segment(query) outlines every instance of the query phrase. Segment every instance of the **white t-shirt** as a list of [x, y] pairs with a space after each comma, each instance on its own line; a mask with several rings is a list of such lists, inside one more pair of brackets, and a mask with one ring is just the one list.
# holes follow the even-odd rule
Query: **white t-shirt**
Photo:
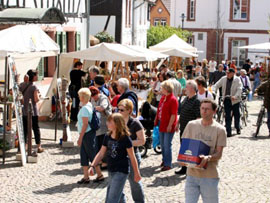
[[[161, 87], [161, 83], [162, 82], [158, 81], [154, 90], [160, 92]], [[159, 101], [160, 101], [161, 97], [163, 96], [161, 95], [160, 94], [156, 96], [156, 100]]]
[[[211, 92], [209, 91], [204, 92], [206, 93], [200, 94], [201, 93], [197, 92], [197, 97], [200, 101], [206, 98], [211, 99], [213, 99], [213, 96]], [[207, 98], [206, 96], [207, 93]]]
[[209, 72], [214, 72], [216, 70], [217, 62], [215, 61], [210, 61], [209, 64]]

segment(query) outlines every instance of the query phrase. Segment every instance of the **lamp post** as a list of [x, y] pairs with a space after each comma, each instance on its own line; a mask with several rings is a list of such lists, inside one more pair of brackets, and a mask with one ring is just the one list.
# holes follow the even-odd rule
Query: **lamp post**
[[180, 17], [181, 17], [182, 21], [182, 29], [184, 29], [184, 20], [186, 17], [184, 13], [182, 13]]

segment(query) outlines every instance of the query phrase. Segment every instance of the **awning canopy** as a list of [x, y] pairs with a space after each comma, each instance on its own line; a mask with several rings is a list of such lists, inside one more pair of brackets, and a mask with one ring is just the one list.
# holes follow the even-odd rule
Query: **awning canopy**
[[148, 56], [150, 55], [154, 57], [157, 57], [159, 59], [163, 59], [169, 57], [169, 55], [163, 54], [149, 49], [134, 45], [124, 45], [136, 51], [144, 53], [148, 55]]
[[17, 23], [35, 23], [52, 24], [50, 23], [57, 24], [62, 24], [66, 22], [64, 15], [58, 8], [8, 8], [10, 9], [6, 9], [1, 12], [0, 13], [0, 23], [10, 23], [8, 24]]
[[59, 53], [59, 47], [39, 26], [35, 25], [19, 25], [0, 31], [0, 57], [4, 57], [10, 55], [14, 57], [20, 58], [31, 57], [41, 57], [54, 56]]
[[153, 61], [158, 59], [158, 57], [156, 56], [151, 55], [147, 55], [144, 53], [135, 50], [130, 48], [130, 47], [119, 44], [103, 43], [97, 45], [81, 51], [65, 53], [61, 54], [63, 57], [71, 58], [75, 58], [84, 60], [97, 61]]
[[270, 42], [265, 42], [267, 43], [262, 43], [251, 45], [239, 47], [237, 48], [241, 49], [247, 49], [262, 50], [270, 50]]
[[156, 45], [150, 47], [151, 50], [157, 51], [161, 53], [170, 55], [170, 56], [189, 57], [193, 56], [196, 57], [199, 55], [195, 54], [197, 52], [197, 48], [194, 47], [187, 43], [176, 35], [175, 33], [174, 35]]

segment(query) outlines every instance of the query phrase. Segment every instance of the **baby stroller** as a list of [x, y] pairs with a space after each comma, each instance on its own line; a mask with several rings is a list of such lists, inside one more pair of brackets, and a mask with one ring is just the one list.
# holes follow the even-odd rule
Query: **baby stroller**
[[[142, 105], [141, 110], [140, 108], [141, 114], [141, 115], [140, 119], [139, 119], [145, 130], [146, 137], [146, 141], [144, 145], [139, 147], [139, 150], [141, 154], [141, 158], [142, 157], [146, 156], [147, 152], [147, 150], [152, 148], [152, 140], [153, 142], [152, 135], [152, 131], [154, 127], [154, 122], [157, 111], [157, 108], [151, 105], [149, 102], [145, 101]], [[158, 146], [154, 148], [154, 151], [159, 154], [161, 153], [161, 148], [159, 144]]]

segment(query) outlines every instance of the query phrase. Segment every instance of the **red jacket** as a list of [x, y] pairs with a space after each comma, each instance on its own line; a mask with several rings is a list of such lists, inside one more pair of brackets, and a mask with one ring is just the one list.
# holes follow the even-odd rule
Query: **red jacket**
[[[155, 120], [155, 126], [158, 125], [160, 110], [161, 112], [161, 117], [159, 129], [160, 132], [167, 132], [167, 128], [171, 117], [171, 115], [175, 115], [175, 119], [172, 125], [172, 129], [170, 133], [171, 133], [175, 132], [175, 128], [177, 123], [178, 102], [175, 96], [172, 93], [166, 96], [162, 96], [161, 100], [160, 100], [156, 115], [157, 117]], [[162, 111], [161, 109], [162, 106]], [[166, 97], [166, 101], [165, 99]], [[164, 104], [162, 103], [164, 102]], [[163, 104], [163, 107], [162, 105]]]

